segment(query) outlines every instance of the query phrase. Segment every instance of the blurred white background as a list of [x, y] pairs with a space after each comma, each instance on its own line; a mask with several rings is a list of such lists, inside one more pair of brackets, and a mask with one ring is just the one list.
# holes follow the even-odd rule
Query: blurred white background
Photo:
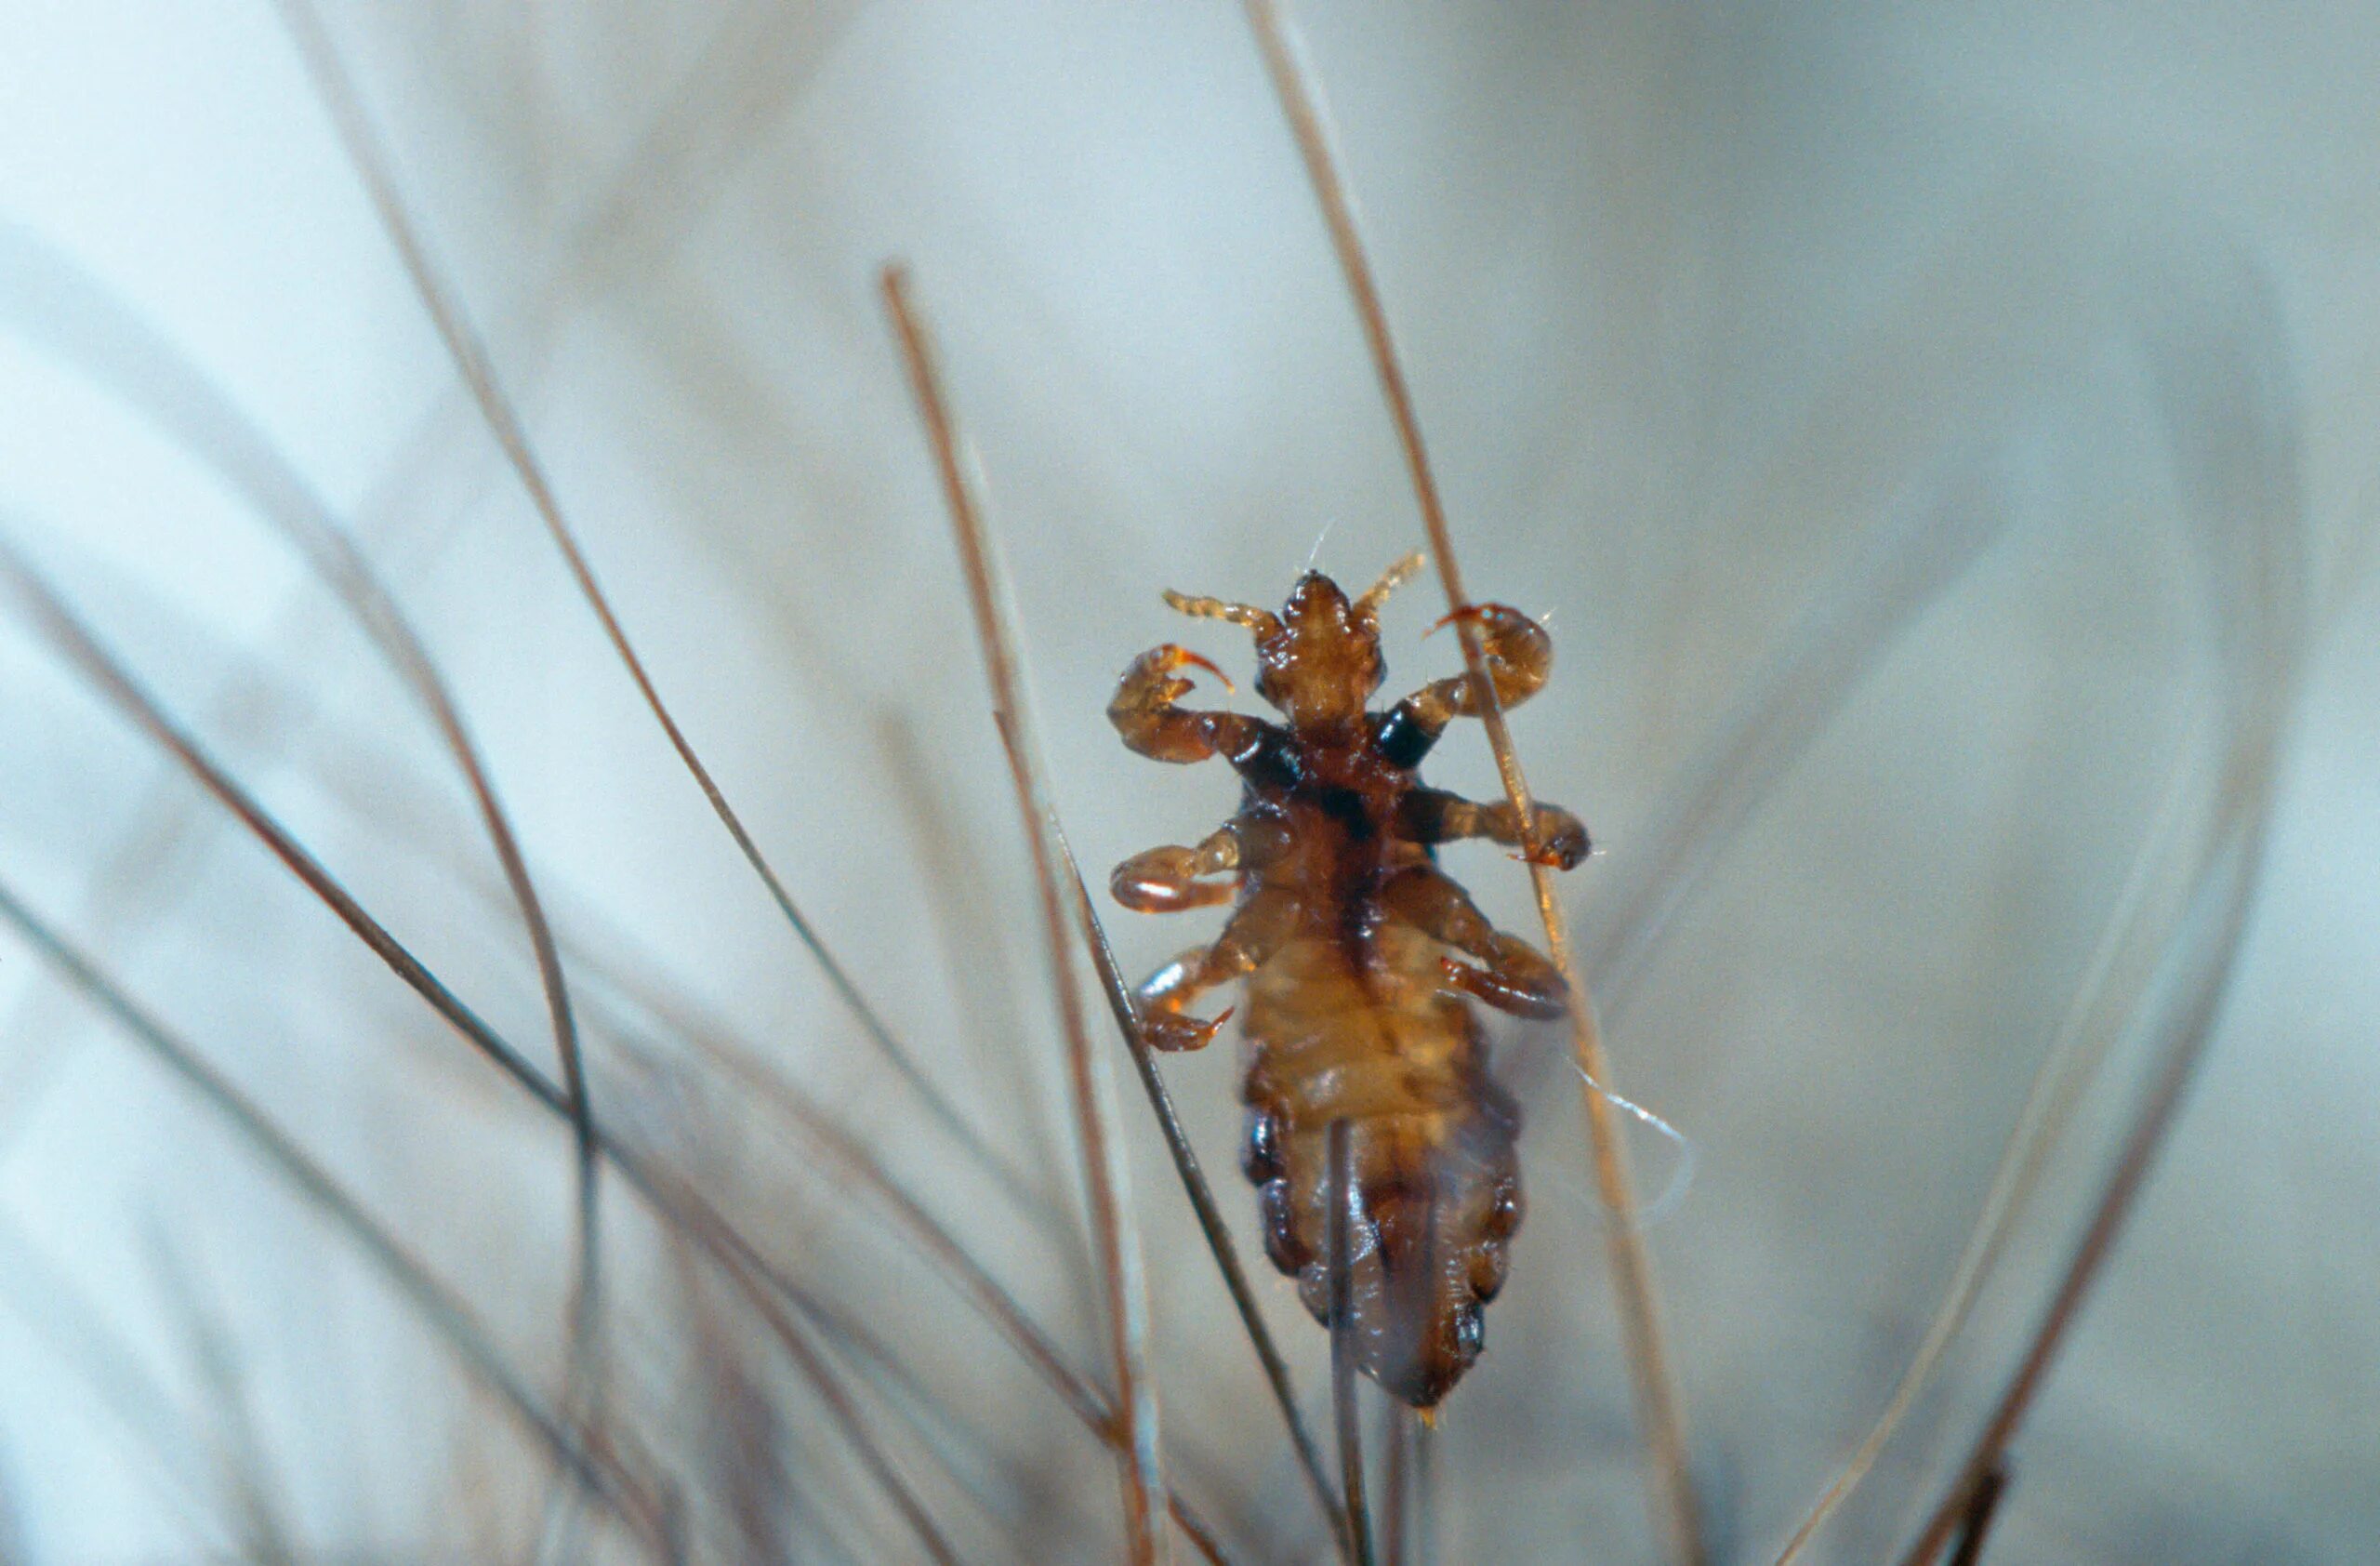
[[[1515, 731], [1534, 785], [1590, 821], [1601, 848], [1567, 890], [1620, 1083], [1691, 1138], [1697, 1174], [1652, 1234], [1714, 1559], [1769, 1561], [1888, 1399], [1947, 1286], [2036, 1068], [2061, 1040], [2109, 1052], [1968, 1332], [1818, 1554], [1889, 1559], [1997, 1395], [2193, 986], [2229, 971], [2211, 1052], [2135, 1218], [2014, 1452], [2015, 1483], [1987, 1559], [2161, 1562], [2356, 1560], [2380, 1530], [2380, 601], [2369, 568], [2380, 409], [2380, 9], [2246, 5], [1302, 7], [1474, 588], [1548, 616], [1554, 681]], [[1012, 577], [1059, 805], [1088, 867], [1211, 828], [1233, 786], [1219, 767], [1176, 771], [1128, 756], [1100, 715], [1117, 672], [1160, 639], [1245, 670], [1236, 634], [1170, 617], [1159, 589], [1276, 599], [1309, 559], [1365, 580], [1419, 542], [1389, 426], [1277, 108], [1235, 7], [870, 4], [333, 7], [324, 19], [454, 285], [659, 686], [808, 911], [929, 1073], [1003, 1151], [1070, 1203], [1075, 1192], [1029, 885], [953, 553], [876, 300], [875, 270], [907, 258], [938, 332]], [[1033, 1233], [895, 1082], [775, 916], [617, 668], [456, 378], [287, 34], [269, 6], [0, 5], [0, 529], [398, 934], [525, 1051], [551, 1067], [529, 949], [434, 734], [319, 583], [260, 523], [214, 395], [328, 502], [420, 622], [566, 928], [723, 1016], [775, 1071], [814, 1092], [1050, 1324], [1075, 1361], [1096, 1364], [1092, 1290], [1075, 1254]], [[0, 949], [0, 1493], [23, 1559], [524, 1557], [539, 1533], [547, 1464], [349, 1246], [20, 943]], [[365, 1199], [550, 1394], [562, 1369], [572, 1172], [563, 1128], [504, 1083], [366, 955], [13, 611], [0, 624], [0, 877], [142, 997]], [[600, 1040], [597, 1108], [711, 1195], [793, 1274], [867, 1322], [906, 1372], [853, 1370], [971, 1559], [1106, 1559], [1116, 1519], [1108, 1464], [1064, 1411], [844, 1182], [665, 1028]], [[1657, 1559], [1578, 1108], [1559, 1039], [1515, 1032], [1500, 1047], [1527, 1095], [1531, 1208], [1488, 1351], [1438, 1440], [1440, 1559]], [[681, 1490], [698, 1554], [906, 1559], [913, 1543], [795, 1378], [629, 1198], [610, 1197], [615, 1416]], [[1137, 1101], [1126, 1104], [1179, 1480], [1238, 1559], [1321, 1559], [1322, 1540], [1259, 1380]], [[1244, 1235], [1228, 1045], [1168, 1066], [1220, 1197]], [[1452, 668], [1423, 582], [1391, 615], [1391, 695]], [[1323, 1393], [1323, 1335], [1252, 1262], [1309, 1402]], [[1527, 933], [1526, 883], [1499, 854], [1448, 860], [1508, 928]], [[1197, 937], [1117, 914], [1114, 934], [1136, 974]], [[1495, 790], [1484, 742], [1460, 735], [1433, 778]], [[2254, 891], [2236, 970], [2226, 970], [2223, 899]]]

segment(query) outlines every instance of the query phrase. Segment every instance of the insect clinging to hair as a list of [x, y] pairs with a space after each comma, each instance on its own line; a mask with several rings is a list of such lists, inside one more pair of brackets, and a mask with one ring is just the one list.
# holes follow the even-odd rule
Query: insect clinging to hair
[[[1242, 626], [1255, 636], [1258, 691], [1287, 721], [1181, 708], [1190, 666], [1223, 674], [1203, 657], [1170, 643], [1144, 653], [1129, 669], [1107, 712], [1130, 750], [1180, 764], [1223, 756], [1245, 783], [1239, 812], [1197, 845], [1154, 847], [1119, 864], [1110, 884], [1125, 907], [1156, 913], [1237, 901], [1222, 936], [1158, 970], [1139, 990], [1148, 1042], [1171, 1051], [1203, 1047], [1231, 1013], [1202, 1020], [1186, 1010], [1203, 991], [1246, 980], [1245, 1173], [1258, 1186], [1266, 1252], [1318, 1320], [1328, 1320], [1331, 1293], [1324, 1243], [1333, 1194], [1326, 1152], [1331, 1123], [1347, 1122], [1350, 1183], [1370, 1239], [1350, 1253], [1349, 1319], [1364, 1372], [1416, 1409], [1435, 1408], [1484, 1347], [1482, 1307], [1501, 1289], [1522, 1208], [1517, 1161], [1518, 1106], [1488, 1073], [1485, 1035], [1469, 999], [1532, 1019], [1562, 1015], [1568, 997], [1556, 967], [1528, 944], [1497, 930], [1434, 860], [1434, 844], [1474, 837], [1522, 847], [1543, 863], [1567, 870], [1588, 855], [1588, 833], [1570, 812], [1540, 803], [1526, 832], [1511, 803], [1480, 803], [1422, 786], [1416, 771], [1452, 718], [1482, 709], [1469, 675], [1438, 680], [1381, 712], [1367, 706], [1385, 676], [1377, 619], [1382, 602], [1423, 564], [1409, 554], [1354, 600], [1319, 571], [1302, 576], [1281, 612], [1167, 592], [1176, 611]], [[1551, 667], [1551, 640], [1538, 624], [1505, 604], [1474, 604], [1458, 613], [1479, 629], [1497, 700], [1508, 708], [1540, 690]]]

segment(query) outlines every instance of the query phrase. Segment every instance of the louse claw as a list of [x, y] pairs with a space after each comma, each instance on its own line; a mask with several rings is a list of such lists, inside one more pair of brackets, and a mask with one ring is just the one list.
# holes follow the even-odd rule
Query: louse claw
[[1165, 667], [1170, 670], [1188, 666], [1195, 666], [1213, 675], [1223, 685], [1226, 693], [1236, 694], [1236, 686], [1230, 678], [1219, 666], [1204, 656], [1178, 644], [1167, 646]]
[[1572, 820], [1546, 838], [1535, 852], [1513, 852], [1508, 856], [1517, 862], [1540, 866], [1561, 871], [1569, 871], [1585, 860], [1591, 851], [1591, 844], [1585, 828]]
[[1567, 996], [1518, 981], [1489, 967], [1440, 957], [1442, 978], [1451, 987], [1512, 1015], [1546, 1021], [1565, 1015], [1567, 1009]]
[[1488, 617], [1491, 606], [1475, 604], [1468, 604], [1439, 617], [1424, 631], [1424, 640], [1450, 624], [1460, 622], [1474, 622]]
[[1172, 1053], [1199, 1050], [1209, 1044], [1237, 1009], [1234, 1005], [1211, 1019], [1201, 1019], [1176, 1013], [1154, 1012], [1143, 1015], [1142, 1032], [1151, 1048]]

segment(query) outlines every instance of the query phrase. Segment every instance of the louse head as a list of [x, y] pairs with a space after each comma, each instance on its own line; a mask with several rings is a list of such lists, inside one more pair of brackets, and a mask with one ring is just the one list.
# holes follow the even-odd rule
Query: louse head
[[1376, 617], [1368, 604], [1354, 603], [1329, 577], [1310, 570], [1300, 578], [1272, 627], [1259, 630], [1257, 692], [1301, 730], [1333, 729], [1359, 722], [1384, 677]]
[[1352, 601], [1329, 576], [1312, 569], [1301, 576], [1279, 615], [1246, 604], [1167, 591], [1168, 604], [1194, 617], [1220, 619], [1249, 629], [1255, 640], [1259, 669], [1257, 693], [1283, 713], [1295, 730], [1312, 733], [1342, 729], [1360, 723], [1384, 677], [1378, 626], [1378, 608], [1393, 591], [1422, 567], [1424, 558], [1416, 551], [1394, 563], [1371, 587]]

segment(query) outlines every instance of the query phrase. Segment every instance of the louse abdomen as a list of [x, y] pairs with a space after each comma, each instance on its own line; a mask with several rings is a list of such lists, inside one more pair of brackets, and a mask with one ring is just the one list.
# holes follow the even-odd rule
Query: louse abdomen
[[1417, 1409], [1435, 1406], [1477, 1358], [1484, 1345], [1483, 1307], [1501, 1288], [1522, 1209], [1516, 1152], [1518, 1107], [1488, 1073], [1482, 1031], [1467, 1005], [1441, 987], [1438, 943], [1393, 923], [1378, 932], [1360, 975], [1338, 940], [1293, 941], [1249, 979], [1244, 1095], [1250, 1106], [1244, 1168], [1258, 1188], [1266, 1253], [1319, 1321], [1329, 1321], [1329, 1125], [1346, 1121], [1355, 1209], [1349, 1228], [1351, 1323], [1362, 1369], [1388, 1391]]

